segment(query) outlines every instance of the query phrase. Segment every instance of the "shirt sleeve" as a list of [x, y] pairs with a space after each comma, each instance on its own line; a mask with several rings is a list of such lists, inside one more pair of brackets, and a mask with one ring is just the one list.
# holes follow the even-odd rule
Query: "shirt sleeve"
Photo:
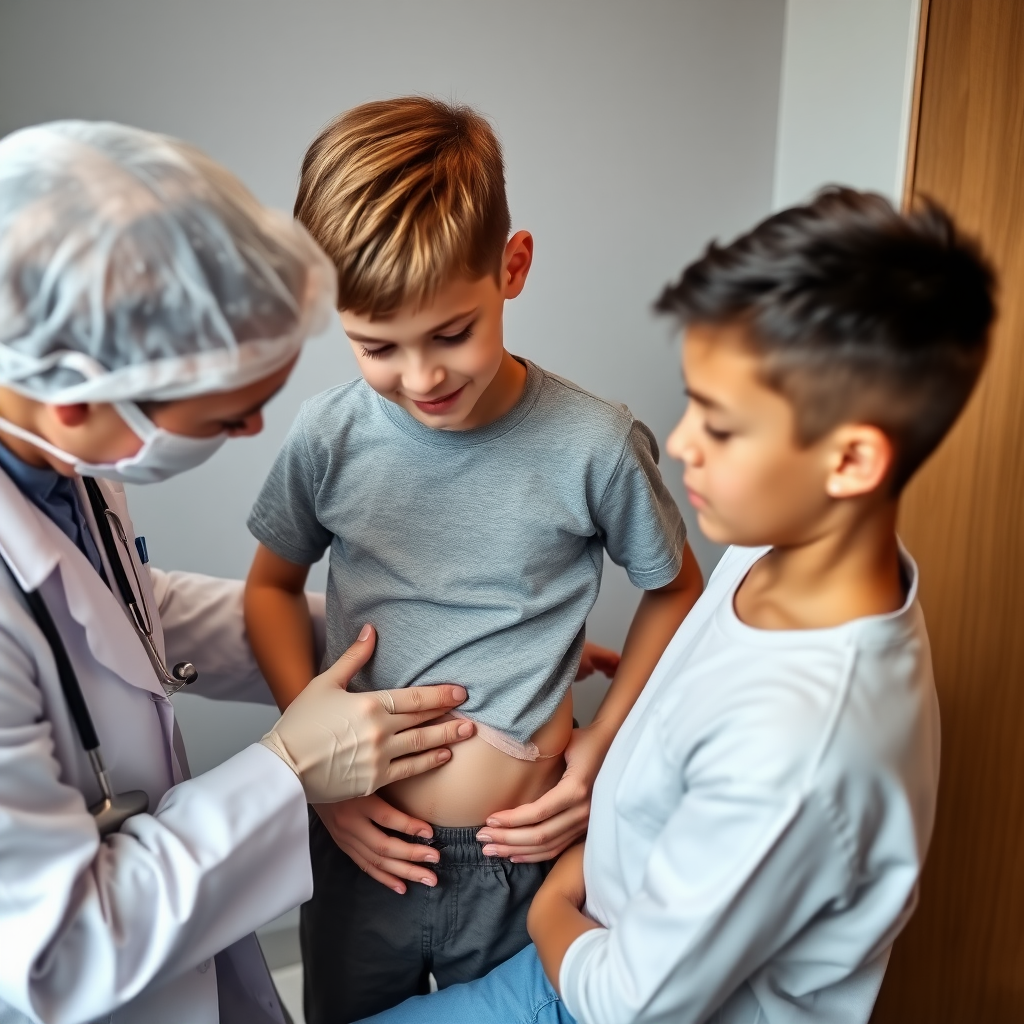
[[595, 521], [602, 533], [606, 550], [613, 561], [625, 569], [632, 583], [640, 589], [653, 590], [668, 584], [678, 575], [682, 562], [686, 531], [679, 509], [664, 483], [658, 468], [659, 453], [657, 443], [649, 427], [633, 419], [618, 461], [596, 510]]
[[248, 519], [248, 528], [257, 540], [280, 557], [299, 565], [310, 565], [318, 561], [330, 545], [333, 534], [319, 522], [316, 504], [317, 478], [305, 436], [305, 417], [303, 408], [291, 428], [266, 480]]
[[261, 744], [254, 744], [207, 773], [169, 789], [152, 814], [138, 814], [102, 841], [81, 793], [68, 782], [55, 754], [54, 732], [39, 683], [40, 671], [55, 672], [48, 646], [17, 597], [0, 586], [0, 847], [3, 867], [0, 888], [0, 1018], [9, 1019], [6, 1007], [20, 1020], [89, 1021], [106, 1017], [144, 990], [192, 968], [312, 895], [307, 808], [301, 785], [289, 767]]
[[[275, 701], [256, 661], [247, 636], [243, 612], [244, 584], [238, 581], [179, 571], [165, 572], [154, 567], [149, 569], [167, 653], [166, 662], [171, 665], [181, 661], [192, 661], [199, 669], [199, 678], [188, 691], [208, 698], [274, 705]], [[323, 594], [307, 592], [306, 597], [314, 630], [318, 665], [325, 649], [325, 599]]]
[[823, 907], [847, 890], [850, 876], [849, 860], [830, 821], [818, 804], [799, 795], [733, 782], [687, 791], [654, 848], [642, 887], [611, 928], [587, 931], [570, 946], [559, 970], [563, 1003], [580, 1024], [696, 1024], [707, 1021], [728, 996], [794, 936]]

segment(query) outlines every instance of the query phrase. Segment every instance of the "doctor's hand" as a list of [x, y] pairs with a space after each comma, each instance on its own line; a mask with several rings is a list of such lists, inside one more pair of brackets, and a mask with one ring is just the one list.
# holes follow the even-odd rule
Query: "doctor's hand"
[[379, 796], [374, 795], [333, 804], [315, 804], [315, 810], [336, 843], [360, 868], [375, 880], [401, 894], [406, 892], [405, 880], [432, 886], [437, 885], [437, 878], [428, 865], [438, 863], [440, 856], [436, 850], [423, 844], [407, 842], [383, 832], [379, 826], [423, 838], [431, 838], [434, 832], [426, 821], [411, 817], [392, 806]]
[[346, 693], [347, 684], [373, 653], [376, 636], [372, 627], [365, 624], [356, 642], [327, 670], [313, 679], [290, 704], [274, 727], [260, 741], [278, 755], [297, 774], [310, 804], [328, 803], [371, 794], [379, 787], [433, 769], [450, 759], [452, 753], [443, 747], [473, 735], [473, 723], [458, 719], [441, 724], [423, 725], [464, 702], [467, 693], [461, 686], [447, 685], [358, 693]]

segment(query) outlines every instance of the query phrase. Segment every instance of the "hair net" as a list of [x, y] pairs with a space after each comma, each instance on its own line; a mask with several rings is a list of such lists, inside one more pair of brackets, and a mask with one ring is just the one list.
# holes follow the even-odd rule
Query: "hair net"
[[172, 399], [241, 387], [274, 373], [296, 355], [305, 339], [324, 328], [333, 309], [336, 286], [333, 266], [297, 221], [263, 207], [233, 175], [197, 150], [177, 140], [112, 123], [64, 121], [19, 130], [0, 141], [0, 384], [53, 404]]

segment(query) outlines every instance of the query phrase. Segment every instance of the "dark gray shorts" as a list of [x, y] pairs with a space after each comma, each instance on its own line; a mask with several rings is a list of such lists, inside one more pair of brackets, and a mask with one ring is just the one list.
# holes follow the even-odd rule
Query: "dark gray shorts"
[[400, 895], [363, 873], [335, 843], [315, 812], [310, 811], [310, 845], [314, 887], [313, 898], [301, 907], [300, 934], [304, 967], [304, 1008], [307, 1024], [347, 1024], [396, 1005], [410, 996], [428, 992], [428, 974], [432, 972], [440, 988], [479, 978], [529, 944], [525, 918], [533, 897], [550, 868], [550, 864], [513, 864], [507, 860], [484, 857], [474, 836], [480, 827], [455, 828], [433, 827], [434, 839], [425, 840], [391, 832], [403, 840], [431, 845], [441, 853], [440, 864], [430, 866], [439, 879], [435, 888], [409, 882], [406, 894]]

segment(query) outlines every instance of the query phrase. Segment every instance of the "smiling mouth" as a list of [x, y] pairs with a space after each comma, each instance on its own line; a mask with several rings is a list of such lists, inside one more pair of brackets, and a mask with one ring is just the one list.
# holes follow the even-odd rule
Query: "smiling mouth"
[[453, 406], [467, 385], [463, 385], [459, 389], [439, 398], [427, 401], [413, 400], [413, 402], [422, 412], [438, 414], [446, 412]]

